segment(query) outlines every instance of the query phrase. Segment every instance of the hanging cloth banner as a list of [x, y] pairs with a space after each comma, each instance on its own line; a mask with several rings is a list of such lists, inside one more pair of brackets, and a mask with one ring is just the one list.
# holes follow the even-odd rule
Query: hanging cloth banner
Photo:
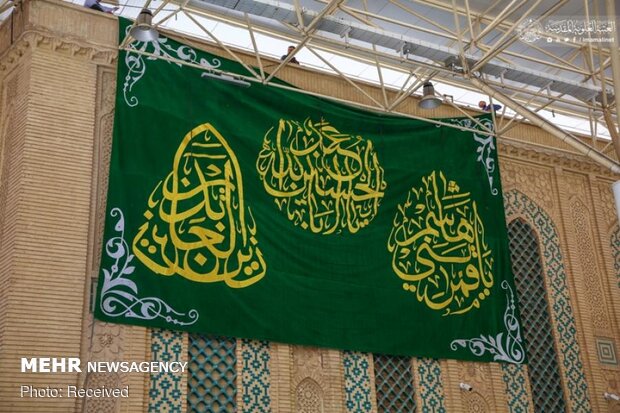
[[[119, 51], [116, 105], [102, 258], [95, 314], [99, 320], [203, 333], [389, 354], [520, 363], [525, 361], [511, 270], [495, 140], [486, 134], [358, 109], [291, 90], [253, 83], [221, 81], [213, 69], [247, 74], [242, 66], [161, 36], [155, 43], [132, 43], [133, 52]], [[444, 120], [469, 128], [493, 127], [490, 117]], [[121, 19], [121, 39], [130, 22]], [[161, 57], [156, 59], [136, 52], [146, 52]]]

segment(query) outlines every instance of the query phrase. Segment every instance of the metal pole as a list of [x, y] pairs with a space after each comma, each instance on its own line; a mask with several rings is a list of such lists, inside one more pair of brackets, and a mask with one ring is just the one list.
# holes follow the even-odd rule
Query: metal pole
[[507, 43], [507, 39], [511, 39], [515, 37], [515, 30], [523, 20], [525, 20], [530, 13], [538, 7], [538, 5], [544, 0], [537, 0], [530, 8], [523, 13], [520, 18], [516, 20], [508, 30], [492, 45], [490, 50], [472, 67], [471, 72], [476, 71], [498, 54], [505, 48], [511, 44]]
[[364, 91], [361, 87], [356, 84], [347, 76], [334, 66], [330, 61], [326, 59], [313, 49], [312, 47], [306, 46], [307, 49], [324, 63], [337, 73], [338, 75], [352, 86], [370, 100], [378, 106], [376, 107], [386, 110], [385, 106], [371, 96], [368, 92]]
[[323, 17], [332, 13], [336, 7], [345, 0], [331, 0], [328, 4], [303, 30], [303, 39], [295, 48], [292, 52], [287, 55], [287, 56], [266, 79], [265, 82], [269, 82], [279, 71], [282, 67], [288, 63], [295, 55], [311, 38], [312, 33], [316, 30], [315, 25], [316, 27]]
[[518, 3], [522, 3], [518, 5], [520, 7], [523, 3], [516, 0], [513, 0], [495, 17], [493, 21], [486, 26], [479, 34], [474, 37], [473, 33], [471, 34], [472, 40], [474, 43], [480, 40], [489, 33], [510, 14], [514, 11], [513, 6]]
[[[610, 54], [612, 66], [612, 73], [614, 88], [614, 98], [616, 102], [616, 109], [617, 123], [620, 122], [620, 105], [617, 104], [620, 97], [620, 54], [618, 50], [620, 42], [618, 39], [620, 31], [614, 21], [615, 30], [612, 34], [612, 43], [610, 46]], [[610, 19], [616, 19], [615, 0], [606, 0], [607, 17]], [[613, 123], [607, 127], [615, 127], [618, 131], [618, 125], [613, 126]], [[616, 154], [620, 157], [620, 153]]]
[[507, 96], [491, 87], [484, 82], [477, 78], [473, 77], [469, 79], [472, 84], [491, 97], [496, 99], [503, 104], [509, 107], [517, 113], [525, 118], [535, 125], [546, 131], [598, 163], [608, 168], [616, 174], [620, 174], [620, 164], [608, 157], [602, 154], [583, 142], [573, 135], [552, 124], [538, 114], [533, 112]]

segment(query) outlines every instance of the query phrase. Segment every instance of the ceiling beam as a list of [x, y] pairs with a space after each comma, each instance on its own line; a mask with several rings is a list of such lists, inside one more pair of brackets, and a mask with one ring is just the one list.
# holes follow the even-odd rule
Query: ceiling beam
[[[494, 57], [500, 53], [514, 42], [517, 38], [515, 29], [538, 7], [543, 0], [536, 0], [536, 2], [516, 21], [513, 24], [482, 58], [478, 60], [471, 70], [475, 71], [480, 69]], [[552, 13], [567, 2], [569, 0], [561, 0], [536, 19], [536, 22]]]
[[[268, 82], [287, 64], [291, 61], [296, 54], [310, 39], [312, 34], [316, 32], [318, 23], [322, 20], [324, 16], [328, 15], [334, 12], [336, 9], [344, 0], [331, 0], [314, 18], [307, 26], [299, 28], [303, 35], [303, 38], [299, 44], [295, 47], [293, 51], [286, 56], [286, 57], [267, 78], [265, 81]], [[302, 14], [300, 10], [298, 15]], [[298, 3], [296, 7], [299, 7]]]
[[522, 116], [533, 124], [539, 127], [565, 143], [571, 146], [586, 156], [607, 168], [616, 174], [620, 174], [620, 164], [584, 142], [570, 133], [565, 131], [551, 123], [539, 115], [488, 85], [482, 80], [473, 76], [468, 79], [472, 84], [487, 94], [501, 103], [508, 106], [518, 114]]
[[[616, 102], [620, 99], [620, 52], [618, 51], [619, 43], [618, 37], [620, 34], [620, 30], [615, 23], [615, 30], [612, 34], [612, 41], [610, 47], [611, 58], [612, 74], [614, 89], [614, 94]], [[615, 0], [606, 0], [606, 5], [607, 15], [611, 18], [617, 16], [615, 8]], [[616, 104], [616, 109], [617, 121], [620, 121], [620, 106]], [[610, 128], [615, 128], [616, 133], [612, 135], [618, 137], [618, 125], [613, 125], [613, 123], [607, 127]], [[620, 158], [620, 140], [615, 145], [618, 157]]]
[[[428, 71], [437, 71], [436, 75], [445, 83], [473, 91], [479, 91], [463, 78], [461, 74], [456, 73], [442, 66], [405, 58], [396, 54], [390, 54], [378, 50], [374, 51], [355, 44], [349, 44], [337, 39], [323, 37], [316, 32], [306, 36], [292, 27], [287, 28], [274, 26], [270, 24], [265, 24], [260, 20], [253, 20], [255, 31], [266, 34], [289, 41], [297, 42], [309, 37], [315, 49], [325, 51], [357, 60], [370, 65], [376, 65], [378, 60], [382, 66], [388, 68], [408, 74], [412, 70], [423, 68]], [[540, 95], [540, 93], [521, 86], [506, 84], [500, 85], [496, 83], [496, 87], [514, 88], [518, 89], [525, 94], [531, 96], [538, 95], [532, 102], [536, 105], [553, 109], [558, 113], [588, 119], [589, 109], [599, 110], [593, 114], [597, 116], [602, 115], [601, 108], [592, 107], [588, 102], [582, 102], [571, 99], [567, 99], [560, 96]], [[240, 27], [247, 27], [248, 23], [244, 16], [237, 18], [235, 14], [222, 10], [220, 15], [216, 9], [206, 8], [197, 8], [192, 5], [185, 9], [200, 15]], [[523, 102], [528, 101], [527, 97], [516, 101]], [[551, 105], [549, 99], [554, 100]]]

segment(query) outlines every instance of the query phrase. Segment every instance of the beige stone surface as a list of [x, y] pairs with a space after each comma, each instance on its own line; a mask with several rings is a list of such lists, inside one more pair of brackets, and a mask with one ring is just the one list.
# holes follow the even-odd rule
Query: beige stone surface
[[[141, 375], [109, 376], [20, 374], [19, 357], [41, 355], [76, 356], [91, 360], [147, 359], [150, 354], [150, 333], [144, 328], [113, 325], [92, 321], [89, 290], [98, 271], [98, 255], [101, 247], [114, 103], [117, 22], [114, 17], [55, 0], [30, 0], [13, 17], [13, 31], [6, 21], [0, 28], [0, 412], [143, 412], [147, 411], [149, 378]], [[602, 399], [603, 391], [620, 392], [620, 367], [600, 363], [595, 342], [598, 336], [615, 340], [617, 356], [620, 337], [620, 289], [611, 237], [619, 230], [609, 186], [617, 178], [535, 126], [519, 124], [499, 139], [500, 162], [504, 190], [518, 189], [546, 211], [558, 228], [588, 387], [591, 406], [595, 412], [619, 412], [620, 406]], [[311, 396], [328, 413], [345, 413], [343, 368], [340, 351], [271, 343], [271, 404], [274, 413], [295, 412]], [[507, 399], [499, 365], [442, 360], [441, 364], [447, 412], [508, 412]], [[70, 399], [19, 399], [19, 384], [39, 386], [94, 383], [129, 384], [133, 390], [128, 400], [84, 403]], [[281, 78], [306, 90], [369, 105], [370, 100], [341, 79], [302, 66], [284, 68]], [[460, 112], [444, 105], [424, 116], [456, 116]], [[406, 113], [419, 115], [415, 98], [407, 98], [399, 108]], [[459, 381], [475, 382], [477, 391], [467, 395], [457, 389]], [[361, 82], [359, 86], [376, 99], [383, 100], [380, 89]], [[205, 49], [227, 57], [225, 52], [210, 44], [200, 44]], [[254, 57], [241, 53], [242, 60], [254, 65]], [[416, 382], [421, 381], [413, 363]]]
[[43, 49], [26, 50], [22, 58], [17, 99], [25, 101], [20, 110], [13, 112], [4, 139], [8, 148], [19, 148], [19, 152], [5, 158], [9, 165], [3, 174], [3, 201], [2, 279], [9, 284], [8, 301], [2, 317], [5, 321], [0, 358], [3, 373], [0, 377], [0, 411], [12, 412], [51, 411], [70, 412], [75, 402], [71, 399], [20, 399], [16, 387], [20, 384], [66, 386], [78, 382], [75, 372], [55, 375], [19, 373], [19, 358], [38, 356], [74, 357], [78, 353], [82, 337], [82, 312], [84, 297], [84, 274], [88, 245], [88, 231], [93, 143], [94, 100], [96, 84], [96, 66], [85, 60], [78, 60]]

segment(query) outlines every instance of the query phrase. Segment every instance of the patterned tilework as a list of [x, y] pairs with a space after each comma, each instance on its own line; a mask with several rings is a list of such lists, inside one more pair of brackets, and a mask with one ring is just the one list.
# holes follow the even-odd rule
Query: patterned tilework
[[613, 339], [605, 338], [596, 338], [597, 350], [599, 360], [601, 363], [616, 366], [618, 365], [618, 361], [615, 352], [615, 343]]
[[241, 374], [242, 396], [242, 413], [271, 413], [270, 382], [270, 371], [269, 364], [270, 360], [269, 345], [268, 341], [261, 341], [242, 339], [241, 344], [242, 369]]
[[[181, 374], [160, 372], [151, 374], [150, 379], [148, 413], [158, 413], [162, 412], [171, 413], [182, 413], [184, 401], [181, 386], [182, 378]], [[153, 361], [169, 362], [182, 360], [183, 338], [183, 333], [169, 330], [157, 329], [151, 330], [151, 353]]]
[[368, 357], [363, 353], [357, 352], [343, 351], [343, 360], [345, 380], [345, 405], [347, 413], [370, 413], [372, 409], [371, 396], [371, 382], [369, 372], [369, 364]]
[[501, 366], [503, 374], [502, 378], [506, 386], [506, 391], [510, 413], [531, 413], [530, 405], [526, 389], [526, 376], [523, 365], [519, 365], [508, 363], [501, 363]]
[[373, 354], [377, 410], [378, 413], [409, 413], [414, 412], [416, 408], [412, 358], [410, 357], [379, 354]]
[[187, 409], [188, 413], [230, 413], [237, 412], [236, 399], [236, 381], [237, 377], [236, 364], [236, 340], [232, 338], [226, 338], [191, 334], [189, 338], [188, 353], [189, 357], [188, 364], [188, 386]]
[[620, 227], [616, 226], [612, 233], [611, 239], [612, 253], [614, 260], [614, 267], [618, 283], [618, 287], [620, 288]]
[[566, 412], [566, 400], [562, 384], [560, 363], [555, 344], [554, 331], [551, 319], [549, 302], [545, 279], [539, 238], [531, 225], [522, 219], [514, 219], [508, 225], [508, 235], [510, 254], [516, 289], [521, 312], [521, 321], [525, 347], [529, 363], [528, 370], [530, 382], [530, 388], [535, 412]]
[[588, 390], [580, 354], [580, 348], [576, 339], [576, 329], [574, 316], [570, 303], [563, 258], [560, 250], [558, 233], [553, 223], [547, 214], [537, 205], [526, 196], [515, 190], [504, 194], [504, 203], [507, 216], [521, 214], [535, 227], [541, 238], [542, 254], [547, 277], [552, 291], [548, 291], [552, 310], [552, 316], [555, 320], [557, 327], [557, 334], [560, 346], [559, 353], [563, 355], [563, 371], [564, 379], [569, 391], [570, 404], [574, 413], [591, 412]]
[[441, 370], [439, 362], [435, 360], [426, 358], [419, 358], [417, 361], [418, 372], [420, 377], [420, 383], [419, 390], [422, 402], [421, 409], [421, 413], [446, 413], [446, 410], [444, 406], [444, 397], [442, 380], [441, 375]]

